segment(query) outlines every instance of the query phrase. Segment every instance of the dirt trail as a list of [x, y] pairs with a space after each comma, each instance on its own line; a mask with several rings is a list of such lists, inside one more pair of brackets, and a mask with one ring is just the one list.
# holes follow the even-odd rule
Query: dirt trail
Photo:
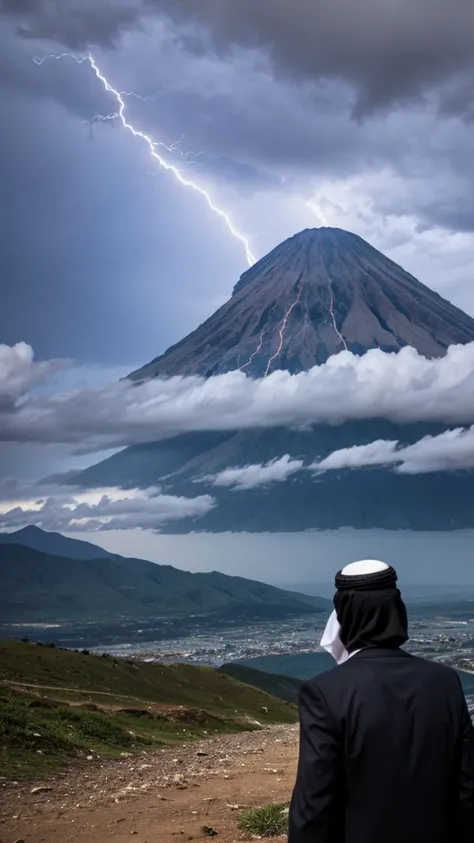
[[36, 692], [40, 693], [44, 691], [66, 692], [69, 694], [83, 694], [91, 697], [102, 696], [124, 699], [128, 699], [138, 703], [142, 702], [145, 705], [152, 705], [151, 701], [140, 700], [135, 696], [126, 695], [115, 692], [101, 691], [97, 691], [89, 689], [84, 689], [68, 686], [44, 685], [33, 683], [27, 683], [14, 680], [0, 680], [0, 684], [10, 688], [14, 690], [19, 689], [31, 689]]
[[36, 785], [44, 785], [44, 790], [33, 793], [34, 785], [14, 785], [4, 782], [0, 798], [0, 843], [14, 843], [19, 840], [29, 843], [102, 843], [128, 843], [132, 839], [140, 843], [174, 843], [178, 841], [211, 839], [202, 830], [204, 825], [216, 830], [216, 843], [234, 843], [243, 839], [235, 822], [240, 809], [289, 799], [295, 776], [298, 746], [297, 726], [279, 726], [262, 731], [209, 739], [113, 762], [91, 761], [86, 769], [73, 770]]

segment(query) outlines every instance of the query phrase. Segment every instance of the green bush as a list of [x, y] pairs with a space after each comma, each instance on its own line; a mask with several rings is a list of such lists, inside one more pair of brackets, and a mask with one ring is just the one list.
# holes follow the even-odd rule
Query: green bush
[[250, 836], [267, 837], [274, 837], [288, 833], [288, 806], [284, 804], [269, 804], [260, 808], [252, 809], [247, 810], [240, 815], [238, 822], [239, 828]]

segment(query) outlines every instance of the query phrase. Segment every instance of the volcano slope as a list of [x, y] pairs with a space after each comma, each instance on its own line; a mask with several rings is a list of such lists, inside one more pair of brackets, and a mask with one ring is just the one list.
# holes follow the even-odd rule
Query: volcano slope
[[[174, 533], [200, 530], [289, 531], [340, 526], [425, 529], [449, 529], [474, 526], [474, 512], [469, 502], [474, 490], [474, 475], [469, 471], [407, 476], [384, 467], [334, 471], [315, 476], [303, 468], [337, 449], [388, 438], [408, 445], [428, 434], [442, 433], [444, 426], [424, 423], [396, 424], [387, 420], [372, 419], [335, 425], [317, 425], [307, 432], [278, 428], [240, 431], [187, 433], [163, 441], [131, 447], [84, 471], [80, 481], [86, 486], [160, 486], [166, 493], [193, 496], [207, 492], [215, 497], [219, 506], [200, 519], [175, 522], [163, 530]], [[280, 368], [294, 374], [307, 370], [345, 349], [359, 356], [374, 348], [393, 353], [409, 345], [428, 358], [442, 357], [449, 346], [474, 342], [474, 320], [417, 280], [355, 234], [337, 229], [323, 228], [303, 231], [281, 244], [241, 276], [229, 301], [192, 333], [145, 366], [129, 375], [135, 382], [178, 375], [199, 375], [209, 377], [239, 368], [251, 378], [261, 378]], [[229, 468], [266, 464], [285, 455], [302, 461], [304, 467], [282, 482], [246, 490], [216, 487], [212, 478]]]

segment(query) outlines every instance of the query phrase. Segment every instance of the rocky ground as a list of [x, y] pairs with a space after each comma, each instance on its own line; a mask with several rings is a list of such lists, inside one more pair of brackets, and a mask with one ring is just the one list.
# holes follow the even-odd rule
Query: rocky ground
[[212, 836], [223, 843], [234, 843], [243, 839], [237, 825], [237, 818], [242, 809], [288, 800], [294, 783], [298, 746], [297, 726], [278, 726], [262, 731], [220, 737], [132, 757], [124, 757], [118, 762], [102, 762], [100, 758], [91, 758], [86, 768], [71, 770], [46, 781], [28, 785], [4, 781], [0, 800], [0, 843], [98, 843], [107, 840], [113, 843], [124, 843], [133, 839], [140, 843], [174, 843], [178, 840], [202, 840]]

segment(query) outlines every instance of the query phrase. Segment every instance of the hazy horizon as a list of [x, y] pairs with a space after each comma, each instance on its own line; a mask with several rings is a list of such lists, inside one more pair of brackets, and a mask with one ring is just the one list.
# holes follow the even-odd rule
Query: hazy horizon
[[335, 531], [310, 531], [303, 533], [235, 533], [167, 535], [138, 530], [67, 533], [70, 537], [92, 542], [110, 551], [124, 556], [142, 558], [192, 571], [207, 571], [218, 570], [231, 575], [266, 581], [275, 584], [290, 583], [331, 583], [337, 570], [352, 561], [363, 558], [378, 558], [396, 566], [402, 584], [413, 586], [474, 586], [474, 571], [471, 564], [474, 530], [460, 530], [445, 532], [390, 531], [377, 529], [361, 530], [343, 528]]

